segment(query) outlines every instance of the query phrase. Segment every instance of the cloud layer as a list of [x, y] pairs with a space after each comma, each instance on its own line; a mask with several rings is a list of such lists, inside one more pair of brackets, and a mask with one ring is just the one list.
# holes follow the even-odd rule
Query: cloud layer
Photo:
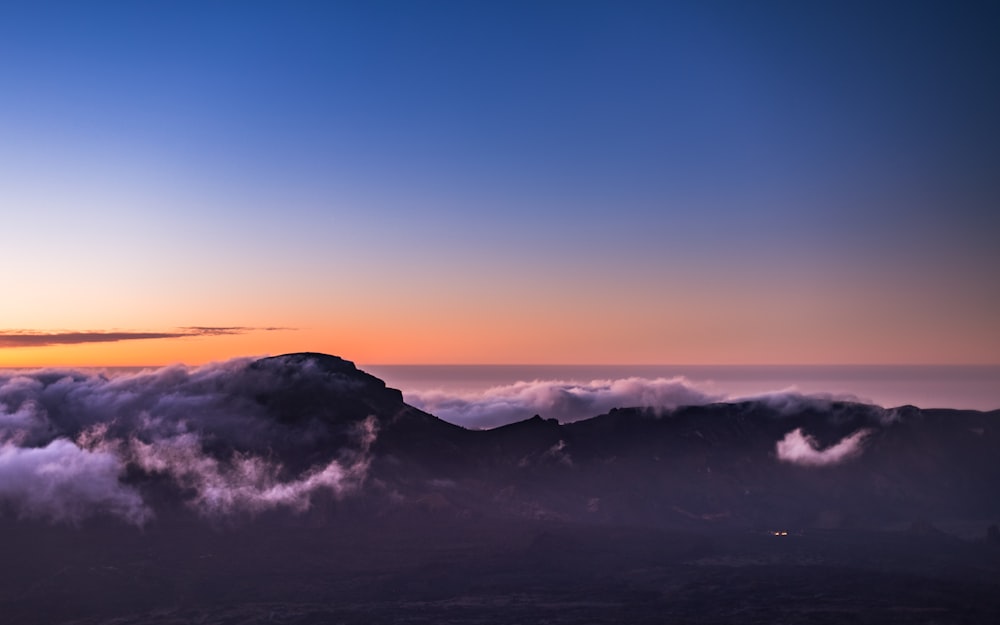
[[724, 396], [712, 395], [702, 392], [681, 377], [652, 379], [635, 377], [613, 380], [595, 380], [587, 382], [537, 380], [494, 387], [479, 393], [456, 394], [437, 391], [409, 392], [406, 396], [407, 402], [448, 421], [470, 428], [489, 428], [529, 418], [536, 414], [566, 422], [592, 417], [618, 407], [645, 407], [668, 409], [684, 405], [703, 404], [721, 400]]

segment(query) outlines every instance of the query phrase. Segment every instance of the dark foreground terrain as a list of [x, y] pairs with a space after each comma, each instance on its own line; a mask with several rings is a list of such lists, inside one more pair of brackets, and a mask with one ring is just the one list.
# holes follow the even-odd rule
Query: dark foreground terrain
[[919, 532], [806, 531], [786, 536], [743, 532], [700, 533], [540, 522], [518, 523], [447, 522], [428, 518], [383, 520], [361, 526], [313, 527], [261, 522], [237, 529], [207, 529], [203, 523], [144, 531], [94, 526], [70, 530], [15, 523], [4, 526], [0, 607], [4, 624], [62, 623], [236, 624], [405, 623], [995, 623], [1000, 620], [1000, 546]]
[[332, 355], [298, 354], [252, 362], [238, 361], [196, 369], [173, 368], [116, 379], [59, 370], [0, 378], [0, 623], [6, 624], [501, 623], [1000, 623], [1000, 414], [867, 405], [802, 398], [689, 407], [668, 411], [626, 407], [564, 425], [538, 416], [494, 430], [470, 432], [406, 405], [399, 392]]

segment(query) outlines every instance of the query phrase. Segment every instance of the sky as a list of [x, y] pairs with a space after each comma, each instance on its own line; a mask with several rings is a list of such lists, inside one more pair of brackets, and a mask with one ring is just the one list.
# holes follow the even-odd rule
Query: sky
[[42, 2], [0, 3], [0, 366], [197, 364], [237, 356], [320, 350], [364, 363], [449, 363], [933, 364], [1000, 363], [1000, 37], [1000, 5], [988, 2], [143, 2]]

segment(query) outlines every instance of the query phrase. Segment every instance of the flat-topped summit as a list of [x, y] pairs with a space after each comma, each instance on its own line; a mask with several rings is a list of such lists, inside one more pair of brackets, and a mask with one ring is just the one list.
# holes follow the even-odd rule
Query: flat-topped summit
[[299, 352], [264, 358], [251, 363], [246, 371], [251, 374], [264, 374], [271, 383], [256, 396], [257, 402], [278, 408], [282, 418], [294, 419], [322, 415], [331, 416], [335, 413], [354, 418], [363, 418], [371, 414], [382, 415], [393, 414], [404, 408], [402, 393], [396, 389], [388, 388], [383, 380], [358, 369], [353, 362], [333, 355], [310, 352]]
[[264, 370], [289, 375], [308, 369], [332, 376], [339, 376], [379, 387], [385, 387], [384, 381], [372, 375], [357, 368], [354, 362], [333, 355], [315, 352], [297, 352], [262, 358], [251, 363], [249, 368], [253, 370]]

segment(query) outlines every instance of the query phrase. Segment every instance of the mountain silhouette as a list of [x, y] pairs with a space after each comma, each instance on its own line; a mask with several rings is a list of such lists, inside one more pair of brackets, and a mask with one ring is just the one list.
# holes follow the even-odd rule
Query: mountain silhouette
[[[284, 381], [280, 386], [255, 397], [271, 417], [291, 428], [320, 425], [319, 431], [288, 450], [282, 461], [292, 467], [324, 459], [324, 452], [346, 443], [347, 426], [373, 416], [379, 427], [364, 493], [372, 510], [430, 506], [443, 514], [511, 516], [666, 527], [838, 527], [881, 528], [908, 526], [916, 520], [938, 524], [986, 521], [1000, 515], [1000, 500], [991, 494], [1000, 480], [1000, 441], [997, 412], [925, 410], [910, 406], [888, 409], [858, 403], [801, 399], [797, 403], [777, 405], [760, 400], [684, 407], [669, 411], [627, 406], [565, 425], [541, 416], [489, 430], [469, 430], [447, 423], [405, 403], [401, 394], [342, 358], [304, 352], [260, 360], [248, 365], [248, 372], [269, 371]], [[857, 453], [827, 466], [780, 459], [777, 444], [797, 430], [818, 454], [861, 431]]]

